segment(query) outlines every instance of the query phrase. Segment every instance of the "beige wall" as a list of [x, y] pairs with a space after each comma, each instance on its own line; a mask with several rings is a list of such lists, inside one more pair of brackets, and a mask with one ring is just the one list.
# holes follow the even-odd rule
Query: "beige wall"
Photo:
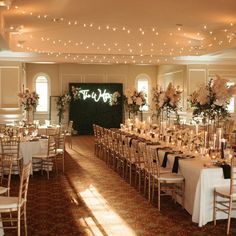
[[[34, 79], [37, 74], [41, 73], [45, 74], [49, 76], [51, 82], [50, 95], [55, 96], [63, 94], [66, 91], [68, 91], [68, 85], [73, 82], [90, 83], [100, 82], [101, 83], [123, 83], [124, 92], [126, 88], [135, 87], [135, 79], [139, 74], [143, 74], [147, 75], [150, 79], [150, 87], [154, 86], [156, 82], [157, 70], [157, 66], [144, 66], [122, 65], [90, 65], [68, 64], [54, 64], [44, 65], [28, 63], [26, 66], [26, 71], [27, 83], [30, 89], [33, 89], [34, 85]], [[36, 114], [35, 118], [42, 120], [48, 119], [48, 114]], [[65, 120], [68, 120], [68, 114], [65, 114]]]
[[22, 88], [21, 86], [24, 82], [24, 65], [20, 63], [12, 62], [1, 62], [0, 65], [0, 123], [6, 122], [10, 122], [12, 120], [18, 120], [22, 118], [22, 113], [17, 94]]
[[[198, 87], [200, 83], [205, 83], [208, 77], [217, 74], [228, 78], [236, 83], [236, 66], [226, 65], [172, 65], [150, 66], [118, 65], [95, 65], [63, 64], [40, 64], [12, 62], [0, 62], [0, 122], [13, 119], [18, 120], [22, 118], [22, 112], [18, 102], [17, 93], [22, 89], [22, 85], [31, 89], [34, 90], [34, 79], [37, 74], [42, 73], [48, 75], [50, 79], [50, 95], [57, 96], [68, 90], [68, 84], [71, 82], [91, 82], [123, 83], [124, 89], [135, 87], [135, 80], [138, 75], [144, 74], [150, 77], [150, 88], [154, 87], [157, 83], [163, 86], [165, 88], [170, 81], [175, 85], [179, 85], [183, 90], [183, 96], [182, 105], [183, 109], [182, 116], [186, 116], [191, 117], [191, 113], [188, 110], [187, 99], [190, 93]], [[48, 114], [37, 114], [35, 118], [39, 119], [42, 121], [49, 118]], [[64, 117], [68, 120], [68, 114]], [[151, 115], [148, 112], [146, 116]], [[235, 114], [232, 115], [236, 119]], [[151, 103], [151, 96], [149, 99]]]
[[[182, 116], [188, 117], [186, 118], [191, 120], [191, 111], [189, 108], [187, 101], [188, 96], [202, 84], [207, 82], [208, 78], [217, 74], [221, 76], [230, 80], [231, 81], [236, 83], [236, 65], [196, 65], [167, 65], [159, 66], [157, 75], [157, 79], [158, 83], [165, 88], [171, 81], [175, 86], [178, 85], [183, 89], [182, 107], [183, 109]], [[236, 112], [231, 115], [232, 119], [236, 119]], [[235, 104], [235, 112], [236, 110], [236, 102]]]

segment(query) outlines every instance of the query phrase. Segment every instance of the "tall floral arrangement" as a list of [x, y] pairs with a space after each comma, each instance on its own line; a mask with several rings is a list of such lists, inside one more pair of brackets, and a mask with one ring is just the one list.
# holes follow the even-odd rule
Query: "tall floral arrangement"
[[121, 96], [119, 92], [117, 91], [115, 91], [111, 96], [111, 98], [109, 103], [111, 106], [116, 105], [118, 105], [119, 101], [119, 99]]
[[71, 91], [73, 99], [76, 100], [80, 99], [80, 90], [82, 90], [78, 87], [76, 87], [72, 86]]
[[202, 121], [205, 122], [208, 120], [215, 121], [221, 121], [225, 119], [230, 116], [228, 109], [228, 106], [230, 102], [231, 97], [236, 93], [236, 85], [229, 85], [228, 80], [224, 79], [217, 75], [208, 81], [207, 85], [203, 85], [199, 87], [199, 89], [195, 91], [190, 95], [189, 102], [193, 110], [193, 120], [199, 117], [202, 118]]
[[64, 94], [58, 97], [57, 104], [57, 112], [58, 112], [57, 114], [59, 118], [59, 123], [61, 123], [62, 118], [63, 120], [65, 109], [66, 111], [66, 106], [68, 105], [71, 100], [71, 96], [67, 93]]
[[157, 84], [157, 87], [153, 89], [153, 100], [158, 117], [161, 113], [166, 112], [167, 118], [170, 118], [170, 113], [172, 112], [176, 113], [175, 114], [178, 122], [179, 118], [178, 110], [180, 109], [179, 104], [181, 98], [182, 90], [178, 87], [180, 86], [174, 87], [172, 83], [169, 83], [166, 90], [164, 90], [160, 87]]
[[127, 89], [125, 92], [124, 101], [125, 106], [127, 111], [134, 114], [138, 114], [137, 113], [140, 109], [142, 106], [146, 105], [146, 94], [142, 91], [138, 92], [138, 91], [134, 89], [134, 90]]
[[39, 96], [36, 92], [30, 92], [30, 90], [29, 89], [25, 89], [25, 90], [22, 91], [24, 92], [20, 92], [19, 91], [18, 96], [20, 100], [20, 103], [23, 108], [25, 111], [29, 111], [31, 110], [35, 111], [38, 104]]

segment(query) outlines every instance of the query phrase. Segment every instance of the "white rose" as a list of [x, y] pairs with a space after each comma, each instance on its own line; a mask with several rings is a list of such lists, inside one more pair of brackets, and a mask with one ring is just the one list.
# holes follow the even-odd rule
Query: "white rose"
[[127, 101], [128, 104], [133, 104], [133, 101], [130, 96]]
[[141, 97], [137, 97], [136, 102], [137, 105], [141, 106], [142, 105], [142, 101]]

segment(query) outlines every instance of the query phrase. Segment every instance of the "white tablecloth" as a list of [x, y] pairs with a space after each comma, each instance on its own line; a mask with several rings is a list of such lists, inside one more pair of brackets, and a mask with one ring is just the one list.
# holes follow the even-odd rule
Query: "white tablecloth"
[[31, 141], [21, 142], [20, 145], [20, 151], [23, 157], [23, 163], [26, 164], [30, 161], [32, 161], [32, 156], [35, 154], [39, 153], [44, 152], [46, 153], [47, 149], [47, 139], [40, 139], [37, 141]]
[[[179, 159], [179, 172], [184, 176], [185, 180], [185, 198], [184, 207], [192, 216], [192, 221], [196, 223], [201, 227], [209, 222], [213, 221], [213, 190], [215, 186], [230, 185], [230, 179], [224, 179], [223, 174], [222, 168], [218, 167], [208, 168], [204, 167], [204, 163], [209, 162], [210, 159], [203, 158], [197, 157], [193, 159]], [[174, 159], [175, 155], [169, 154], [168, 156], [167, 167], [173, 167]], [[223, 213], [217, 212], [217, 219], [226, 219], [227, 215]], [[161, 163], [164, 157], [165, 151], [159, 149], [159, 155]], [[236, 218], [236, 214], [234, 211], [232, 216]]]
[[43, 126], [39, 126], [38, 129], [38, 134], [43, 135], [55, 135], [58, 131], [60, 127], [59, 125], [51, 126], [41, 125]]

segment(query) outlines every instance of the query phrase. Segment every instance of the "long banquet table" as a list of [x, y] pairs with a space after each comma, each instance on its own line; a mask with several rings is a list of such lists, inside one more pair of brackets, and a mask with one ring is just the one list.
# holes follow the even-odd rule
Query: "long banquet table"
[[[198, 154], [195, 158], [183, 159], [179, 159], [179, 172], [184, 176], [185, 180], [185, 196], [184, 207], [192, 216], [192, 221], [196, 223], [201, 227], [209, 222], [213, 221], [213, 193], [214, 187], [219, 186], [225, 185], [225, 186], [230, 184], [230, 179], [224, 179], [223, 172], [222, 168], [215, 166], [211, 165], [209, 166], [204, 164], [208, 164], [212, 161], [208, 158], [201, 158]], [[167, 167], [172, 168], [176, 154], [169, 154], [167, 161]], [[165, 154], [165, 150], [159, 150], [158, 152], [161, 163], [162, 163]], [[217, 219], [226, 219], [227, 215], [218, 211], [217, 215]], [[236, 214], [234, 211], [233, 217], [236, 218]], [[155, 148], [155, 146], [152, 147]]]
[[[192, 221], [199, 224], [198, 225], [200, 228], [209, 222], [213, 221], [213, 193], [214, 187], [223, 185], [225, 186], [230, 185], [230, 179], [225, 179], [224, 177], [222, 168], [212, 164], [210, 157], [201, 157], [199, 153], [197, 154], [193, 152], [189, 153], [188, 154], [194, 155], [196, 158], [179, 159], [178, 173], [180, 173], [184, 176], [185, 180], [185, 194], [184, 207], [192, 216]], [[155, 140], [152, 141], [148, 140], [149, 144], [153, 142], [152, 148], [158, 149], [158, 153], [161, 164], [164, 158], [165, 152], [166, 151], [159, 148], [168, 145], [165, 143], [160, 143], [160, 145], [156, 145], [157, 141]], [[174, 163], [175, 157], [179, 154], [169, 154], [167, 160], [167, 168], [172, 168]], [[217, 212], [217, 219], [226, 219], [227, 215], [221, 212]], [[136, 133], [136, 138], [141, 138], [141, 140], [145, 140], [145, 135], [137, 135]], [[133, 134], [124, 132], [123, 133], [133, 138]], [[236, 218], [236, 212], [233, 210], [232, 217]]]

